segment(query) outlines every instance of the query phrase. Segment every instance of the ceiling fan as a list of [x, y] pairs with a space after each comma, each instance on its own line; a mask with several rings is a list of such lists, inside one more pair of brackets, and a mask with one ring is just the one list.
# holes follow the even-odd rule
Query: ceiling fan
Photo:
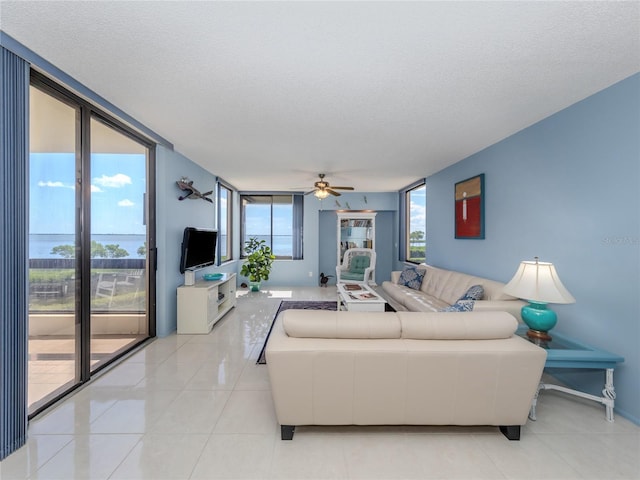
[[325, 174], [321, 173], [319, 176], [320, 180], [314, 183], [314, 189], [304, 194], [307, 195], [312, 193], [319, 199], [323, 199], [327, 198], [330, 194], [335, 196], [339, 196], [342, 194], [334, 190], [354, 190], [354, 187], [335, 186], [331, 186], [328, 182], [324, 180]]

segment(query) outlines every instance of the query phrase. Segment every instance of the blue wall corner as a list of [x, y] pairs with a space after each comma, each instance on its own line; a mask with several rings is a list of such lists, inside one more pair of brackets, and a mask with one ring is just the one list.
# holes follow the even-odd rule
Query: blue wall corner
[[178, 153], [158, 145], [156, 153], [156, 202], [158, 265], [156, 276], [157, 298], [156, 328], [158, 336], [163, 337], [175, 331], [177, 327], [177, 287], [184, 283], [184, 277], [179, 271], [180, 250], [184, 228], [188, 226], [207, 228], [215, 228], [216, 202], [212, 203], [197, 199], [177, 200], [181, 193], [175, 182], [184, 176], [194, 180], [194, 184], [201, 192], [214, 189], [216, 182], [216, 176], [202, 168], [187, 158]]

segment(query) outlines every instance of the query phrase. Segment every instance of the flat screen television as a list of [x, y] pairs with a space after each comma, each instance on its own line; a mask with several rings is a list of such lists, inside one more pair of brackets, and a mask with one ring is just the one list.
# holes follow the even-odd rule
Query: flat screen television
[[216, 251], [217, 237], [218, 232], [215, 230], [200, 229], [192, 227], [185, 227], [181, 249], [180, 273], [185, 273], [185, 271], [193, 271], [214, 264]]

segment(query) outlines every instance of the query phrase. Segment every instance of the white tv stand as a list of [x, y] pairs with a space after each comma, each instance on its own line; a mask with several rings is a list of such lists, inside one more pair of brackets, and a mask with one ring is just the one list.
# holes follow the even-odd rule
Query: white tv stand
[[232, 308], [236, 306], [236, 273], [224, 274], [220, 280], [212, 281], [198, 281], [193, 285], [184, 285], [177, 288], [177, 334], [209, 334], [215, 323], [219, 320]]

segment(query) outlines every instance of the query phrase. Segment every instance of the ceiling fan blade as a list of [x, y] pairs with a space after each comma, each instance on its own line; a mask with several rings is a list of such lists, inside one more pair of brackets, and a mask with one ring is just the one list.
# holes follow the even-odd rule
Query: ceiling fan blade
[[333, 190], [331, 189], [335, 187], [330, 187], [332, 188], [326, 188], [325, 191], [326, 191], [332, 195], [337, 196], [341, 196], [341, 194], [340, 193]]
[[354, 187], [335, 186], [331, 186], [332, 189], [352, 190], [354, 190]]
[[314, 189], [310, 191], [304, 193], [304, 195], [308, 195], [313, 193], [319, 189]]

